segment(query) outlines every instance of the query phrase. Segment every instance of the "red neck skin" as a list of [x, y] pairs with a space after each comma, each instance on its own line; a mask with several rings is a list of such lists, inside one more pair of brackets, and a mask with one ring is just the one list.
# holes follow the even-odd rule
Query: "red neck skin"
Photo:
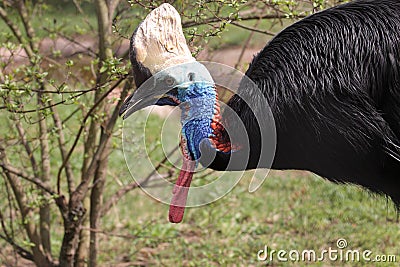
[[[169, 221], [172, 223], [180, 223], [183, 219], [188, 193], [189, 189], [196, 166], [196, 161], [192, 160], [191, 159], [187, 152], [186, 145], [186, 141], [182, 137], [181, 144], [181, 148], [184, 156], [182, 168], [173, 190], [173, 194], [170, 205], [169, 214]], [[224, 135], [224, 128], [221, 122], [220, 106], [218, 100], [218, 94], [217, 96], [216, 103], [214, 109], [214, 115], [210, 125], [213, 130], [213, 134], [210, 138], [212, 144], [214, 148], [222, 152], [226, 153], [230, 151], [231, 147], [230, 143], [225, 141], [223, 137]]]
[[169, 212], [169, 221], [173, 223], [179, 223], [182, 221], [184, 213], [189, 189], [192, 179], [194, 171], [196, 166], [196, 162], [184, 156], [182, 168], [180, 172], [177, 180], [173, 190], [173, 196], [171, 200]]
[[211, 142], [214, 148], [220, 151], [220, 152], [224, 152], [227, 153], [231, 151], [231, 145], [229, 140], [226, 136], [225, 130], [223, 125], [222, 122], [222, 117], [220, 111], [220, 106], [218, 98], [218, 93], [216, 96], [216, 103], [214, 109], [214, 115], [212, 119], [211, 126], [213, 130], [213, 136], [210, 137]]

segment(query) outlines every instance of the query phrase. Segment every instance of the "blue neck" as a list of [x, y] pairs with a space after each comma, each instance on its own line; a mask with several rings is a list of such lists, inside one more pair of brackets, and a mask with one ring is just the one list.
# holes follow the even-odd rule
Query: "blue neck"
[[[182, 113], [181, 117], [182, 129], [182, 137], [186, 140], [187, 149], [192, 159], [197, 161], [200, 157], [200, 152], [199, 148], [201, 141], [205, 139], [207, 140], [213, 136], [213, 130], [211, 126], [211, 123], [215, 114], [215, 108], [217, 101], [217, 95], [214, 84], [200, 82], [196, 82], [186, 89], [178, 89], [178, 94], [185, 93], [186, 101], [180, 106]], [[188, 90], [185, 92], [181, 90]]]

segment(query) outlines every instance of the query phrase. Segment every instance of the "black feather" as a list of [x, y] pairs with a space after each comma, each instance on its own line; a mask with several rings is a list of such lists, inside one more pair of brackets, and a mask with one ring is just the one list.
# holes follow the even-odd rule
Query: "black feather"
[[[272, 165], [273, 169], [298, 169], [309, 170], [333, 181], [355, 183], [391, 197], [400, 206], [400, 1], [390, 0], [364, 0], [349, 3], [314, 14], [283, 30], [254, 58], [246, 74], [261, 90], [265, 98], [253, 100], [268, 102], [276, 122], [277, 138], [276, 154]], [[235, 94], [228, 104], [239, 116], [246, 127], [251, 141], [251, 155], [247, 168], [257, 168], [260, 143], [259, 130], [252, 111], [239, 96]], [[210, 168], [224, 169], [229, 157], [219, 152]], [[239, 88], [240, 93], [251, 96], [253, 92], [244, 81]], [[230, 118], [223, 116], [228, 124]]]

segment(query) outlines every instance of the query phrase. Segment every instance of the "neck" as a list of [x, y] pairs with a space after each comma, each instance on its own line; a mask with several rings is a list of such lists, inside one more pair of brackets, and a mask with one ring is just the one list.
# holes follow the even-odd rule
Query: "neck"
[[198, 94], [188, 100], [180, 106], [182, 113], [181, 117], [182, 131], [182, 144], [187, 146], [183, 153], [188, 153], [191, 158], [197, 161], [200, 157], [200, 145], [203, 141], [210, 148], [216, 149], [218, 151], [226, 153], [230, 151], [230, 143], [224, 141], [224, 128], [221, 122], [220, 106], [218, 102], [218, 94], [214, 84], [206, 83], [194, 83], [192, 86], [196, 87], [191, 89]]

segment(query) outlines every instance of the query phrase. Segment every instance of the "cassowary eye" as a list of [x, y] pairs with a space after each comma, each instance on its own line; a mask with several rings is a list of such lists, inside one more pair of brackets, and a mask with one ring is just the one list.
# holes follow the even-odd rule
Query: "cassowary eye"
[[175, 85], [175, 81], [176, 82], [174, 78], [170, 76], [169, 76], [165, 78], [164, 82], [165, 82], [167, 86], [171, 87]]
[[189, 81], [194, 81], [195, 77], [195, 73], [189, 73], [188, 75]]

